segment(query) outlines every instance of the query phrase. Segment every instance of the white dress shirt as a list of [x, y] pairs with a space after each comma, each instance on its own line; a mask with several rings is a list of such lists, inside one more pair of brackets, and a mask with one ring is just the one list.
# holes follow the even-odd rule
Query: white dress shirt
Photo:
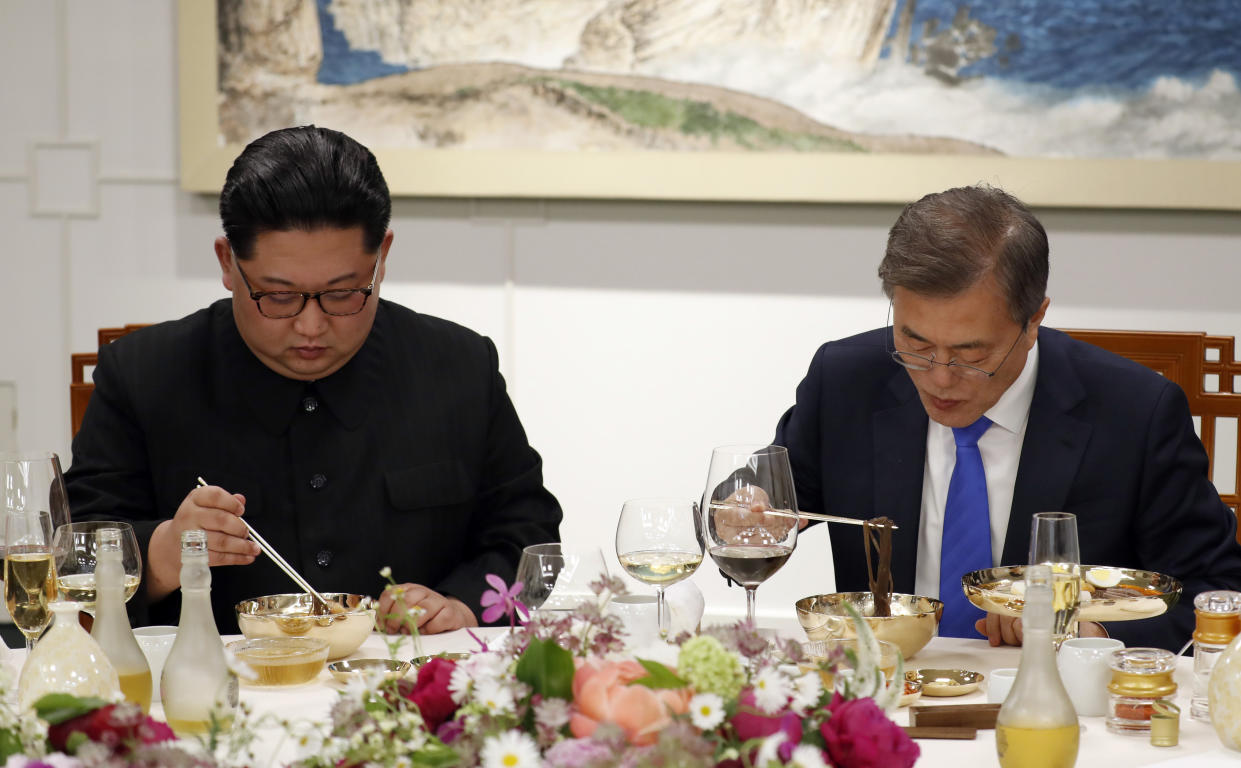
[[[991, 534], [992, 566], [999, 566], [1013, 499], [1015, 482], [1037, 376], [1038, 349], [1037, 341], [1028, 355], [1022, 372], [994, 406], [984, 413], [993, 423], [978, 441], [986, 479]], [[915, 594], [939, 598], [941, 542], [948, 489], [956, 458], [956, 446], [951, 428], [931, 420], [928, 425], [926, 454], [915, 581]]]

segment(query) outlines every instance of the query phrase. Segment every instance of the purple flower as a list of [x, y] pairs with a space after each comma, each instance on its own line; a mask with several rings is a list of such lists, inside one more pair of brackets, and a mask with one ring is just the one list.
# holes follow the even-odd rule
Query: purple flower
[[485, 591], [480, 600], [481, 606], [485, 608], [482, 617], [483, 623], [491, 623], [497, 620], [501, 615], [508, 615], [511, 624], [515, 624], [519, 620], [524, 622], [529, 617], [529, 610], [517, 597], [524, 586], [522, 582], [515, 582], [511, 588], [506, 586], [502, 579], [494, 574], [486, 574], [485, 579], [495, 589]]
[[546, 765], [550, 768], [589, 768], [587, 766], [604, 765], [614, 760], [614, 752], [612, 747], [603, 742], [586, 738], [584, 739], [567, 739], [557, 743], [545, 755]]

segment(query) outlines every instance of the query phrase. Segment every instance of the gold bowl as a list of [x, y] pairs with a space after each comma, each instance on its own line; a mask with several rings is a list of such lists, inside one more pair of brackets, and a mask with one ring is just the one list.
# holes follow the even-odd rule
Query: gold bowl
[[343, 593], [322, 593], [325, 599], [336, 603], [344, 611], [336, 612], [329, 610], [327, 606], [314, 606], [311, 596], [305, 593], [270, 595], [242, 601], [235, 607], [239, 627], [246, 638], [276, 637], [302, 637], [324, 640], [329, 644], [328, 660], [340, 659], [354, 652], [374, 629], [374, 609], [369, 598], [360, 595]]
[[253, 678], [245, 678], [252, 684], [266, 686], [300, 685], [314, 680], [324, 668], [328, 652], [328, 643], [322, 640], [302, 637], [265, 637], [231, 642], [226, 647], [255, 674]]
[[420, 668], [434, 658], [439, 658], [455, 662], [468, 660], [473, 655], [468, 652], [440, 652], [440, 653], [424, 655], [413, 658], [410, 663], [416, 668]]
[[976, 691], [985, 676], [981, 673], [973, 671], [960, 669], [918, 669], [915, 679], [922, 684], [922, 695], [937, 697], [952, 697], [964, 695]]
[[853, 621], [844, 607], [845, 603], [851, 604], [863, 617], [878, 639], [894, 643], [906, 659], [912, 657], [926, 645], [935, 634], [943, 609], [942, 601], [927, 597], [895, 593], [891, 595], [891, 617], [874, 617], [873, 593], [869, 592], [849, 592], [817, 595], [802, 598], [795, 603], [798, 620], [811, 641], [856, 637]]
[[[1083, 577], [1078, 621], [1106, 622], [1150, 618], [1164, 614], [1179, 600], [1183, 585], [1176, 579], [1156, 572], [1135, 569], [1082, 565], [1081, 570]], [[1007, 616], [1020, 617], [1024, 604], [1023, 593], [1014, 590], [1014, 583], [1024, 583], [1024, 566], [1001, 566], [967, 573], [962, 578], [963, 589], [970, 602], [985, 611]], [[1117, 582], [1105, 587], [1091, 581], [1095, 573], [1105, 573]]]
[[[836, 638], [827, 640], [809, 641], [801, 644], [806, 659], [802, 666], [803, 671], [818, 670], [824, 686], [827, 690], [833, 690], [837, 673], [847, 676], [854, 673], [858, 650], [858, 641], [854, 638]], [[898, 649], [894, 643], [880, 640], [878, 665], [889, 683], [895, 675]]]
[[391, 659], [356, 659], [331, 662], [327, 667], [333, 678], [342, 683], [349, 683], [354, 677], [365, 676], [370, 673], [382, 673], [385, 679], [390, 681], [403, 678], [412, 666], [407, 662]]

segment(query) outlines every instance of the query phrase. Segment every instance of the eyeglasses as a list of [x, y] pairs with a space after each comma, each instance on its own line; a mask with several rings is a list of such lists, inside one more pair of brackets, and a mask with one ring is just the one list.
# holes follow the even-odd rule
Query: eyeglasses
[[311, 292], [283, 291], [254, 291], [240, 265], [240, 261], [234, 253], [234, 261], [252, 300], [256, 302], [260, 314], [271, 319], [285, 319], [299, 315], [310, 299], [316, 300], [324, 314], [335, 316], [347, 316], [361, 312], [373, 291], [378, 272], [379, 260], [377, 255], [375, 267], [370, 284], [364, 288], [339, 289]]
[[920, 354], [892, 349], [889, 352], [893, 360], [907, 369], [924, 372], [929, 371], [936, 365], [944, 366], [951, 372], [959, 377], [975, 379], [988, 379], [993, 378], [1011, 355], [1017, 344], [1024, 335], [1028, 327], [1028, 321], [1023, 326], [1004, 357], [994, 369], [989, 371], [951, 359], [946, 363], [935, 360], [933, 355], [928, 357]]

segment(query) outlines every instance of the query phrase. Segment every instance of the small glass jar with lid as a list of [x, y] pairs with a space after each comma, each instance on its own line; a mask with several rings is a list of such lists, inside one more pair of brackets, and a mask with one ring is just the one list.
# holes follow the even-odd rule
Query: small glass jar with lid
[[1108, 685], [1109, 701], [1106, 725], [1109, 731], [1125, 734], [1149, 734], [1151, 726], [1151, 718], [1156, 702], [1172, 703], [1178, 688], [1172, 677], [1176, 664], [1176, 655], [1166, 649], [1152, 648], [1128, 648], [1115, 651], [1110, 662], [1112, 677]]

